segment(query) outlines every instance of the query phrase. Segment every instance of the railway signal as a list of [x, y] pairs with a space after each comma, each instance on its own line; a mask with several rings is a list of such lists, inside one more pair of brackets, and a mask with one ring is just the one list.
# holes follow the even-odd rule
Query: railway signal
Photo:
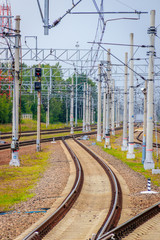
[[38, 80], [39, 81], [35, 82], [35, 89], [37, 92], [37, 96], [38, 100], [37, 105], [37, 133], [36, 148], [38, 153], [41, 149], [40, 140], [41, 122], [41, 68], [39, 67], [40, 68], [36, 68], [35, 71], [35, 76], [39, 77], [38, 78]]

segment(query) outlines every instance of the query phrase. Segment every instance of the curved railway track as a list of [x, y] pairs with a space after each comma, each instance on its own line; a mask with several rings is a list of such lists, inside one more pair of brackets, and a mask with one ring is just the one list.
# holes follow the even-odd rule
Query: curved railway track
[[[82, 184], [83, 184], [85, 176], [80, 162], [75, 154], [66, 142], [67, 141], [63, 140], [64, 143], [71, 155], [76, 165], [76, 178], [72, 190], [66, 198], [54, 213], [44, 221], [41, 225], [37, 227], [28, 234], [23, 240], [39, 240], [45, 238], [48, 232], [50, 232], [52, 228], [56, 226], [61, 220], [67, 213], [72, 207], [76, 200], [76, 203], [81, 196], [81, 192], [83, 188]], [[119, 182], [116, 177], [112, 171], [103, 160], [96, 155], [89, 149], [81, 143], [75, 139], [76, 144], [80, 145], [80, 148], [84, 149], [80, 151], [87, 151], [91, 158], [93, 163], [93, 157], [97, 163], [100, 169], [104, 168], [102, 171], [106, 173], [109, 179], [112, 190], [112, 194], [109, 209], [109, 211], [106, 211], [105, 216], [100, 227], [96, 233], [95, 239], [99, 239], [102, 235], [117, 226], [118, 220], [119, 220], [122, 208], [122, 193]], [[101, 189], [98, 195], [98, 198], [101, 194]], [[106, 199], [102, 200], [108, 204]], [[92, 202], [97, 200], [93, 199]], [[91, 182], [93, 181], [91, 177]], [[51, 237], [47, 239], [52, 239]], [[81, 229], [81, 226], [78, 227]]]
[[[139, 142], [135, 142], [139, 144], [140, 142], [142, 145], [142, 141], [143, 142], [141, 138], [140, 138], [143, 133], [143, 131], [142, 131], [138, 134], [137, 139]], [[160, 148], [160, 144], [156, 143], [158, 144], [154, 143], [153, 142], [153, 147], [157, 147]]]
[[[80, 137], [80, 136], [96, 134], [96, 133], [94, 130], [93, 132], [83, 133], [71, 135], [65, 136], [66, 139], [71, 138], [74, 136], [76, 137]], [[19, 145], [20, 147], [25, 146], [36, 144], [36, 140], [27, 140], [29, 141], [25, 141], [19, 142]], [[8, 149], [12, 146], [11, 145], [10, 143], [5, 143], [1, 145], [0, 146], [0, 150]], [[51, 142], [53, 140], [53, 136], [52, 138], [45, 138], [40, 140], [41, 143], [47, 142]], [[54, 137], [55, 140], [61, 140], [62, 138], [62, 136], [58, 136], [60, 137]]]

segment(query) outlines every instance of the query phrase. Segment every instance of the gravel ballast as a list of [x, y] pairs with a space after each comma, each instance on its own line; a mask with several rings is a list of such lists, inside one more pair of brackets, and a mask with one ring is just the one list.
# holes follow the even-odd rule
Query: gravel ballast
[[[63, 150], [59, 141], [58, 140], [56, 144], [46, 143], [41, 147], [45, 147], [45, 144], [50, 145], [49, 148], [53, 152], [49, 160], [50, 166], [45, 172], [40, 180], [34, 190], [35, 196], [27, 201], [16, 205], [15, 208], [15, 213], [3, 215], [0, 215], [0, 239], [5, 240], [13, 240], [31, 225], [44, 215], [45, 213], [41, 212], [37, 213], [26, 213], [26, 212], [45, 209], [50, 208], [55, 200], [60, 196], [67, 182], [69, 175], [69, 164], [66, 156]], [[92, 145], [92, 141], [83, 141], [83, 143], [87, 145], [103, 158], [107, 160], [122, 176], [125, 180], [127, 184], [130, 191], [131, 207], [131, 217], [137, 214], [146, 208], [150, 206], [159, 201], [160, 197], [160, 193], [156, 194], [141, 194], [140, 191], [146, 191], [147, 187], [147, 179], [139, 173], [133, 171], [126, 165], [119, 160], [103, 151], [100, 147], [96, 145]], [[20, 149], [21, 154], [31, 153], [31, 151], [35, 152], [35, 146], [28, 146]], [[10, 161], [10, 153], [6, 150], [0, 156], [0, 163], [4, 162], [4, 156], [5, 158], [5, 162]], [[152, 186], [152, 190], [155, 191], [160, 192], [160, 188], [158, 187]]]

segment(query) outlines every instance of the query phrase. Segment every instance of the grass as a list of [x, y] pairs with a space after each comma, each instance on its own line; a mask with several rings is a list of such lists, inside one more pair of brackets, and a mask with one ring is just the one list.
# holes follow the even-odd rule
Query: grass
[[[37, 121], [35, 120], [26, 119], [22, 120], [20, 125], [21, 131], [36, 131], [37, 129]], [[71, 126], [69, 124], [68, 126], [64, 123], [58, 122], [54, 124], [49, 124], [49, 125], [46, 129], [46, 123], [42, 123], [41, 121], [41, 130], [54, 129], [62, 128]], [[11, 132], [12, 130], [12, 125], [11, 123], [9, 124], [0, 124], [0, 131], [3, 132]], [[79, 120], [78, 125], [78, 126], [82, 126], [82, 124]]]
[[47, 167], [48, 165], [48, 159], [50, 154], [49, 150], [45, 149], [43, 151], [39, 152], [35, 152], [34, 154], [24, 155], [20, 156], [21, 166], [19, 167], [13, 167], [6, 165], [4, 165], [0, 166], [0, 211], [7, 211], [12, 210], [14, 204], [24, 201], [34, 196], [33, 189]]
[[[116, 139], [120, 137], [122, 135], [122, 131], [118, 131], [118, 134], [114, 135], [116, 136], [111, 136], [111, 148], [112, 149], [104, 148], [104, 140], [101, 142], [97, 142], [96, 144], [100, 146], [103, 150], [104, 151], [120, 160], [125, 163], [128, 167], [137, 172], [138, 172], [146, 177], [144, 178], [151, 178], [152, 183], [157, 186], [160, 186], [160, 174], [152, 174], [152, 170], [145, 170], [141, 161], [142, 161], [142, 149], [136, 149], [134, 150], [135, 154], [135, 159], [127, 159], [126, 156], [127, 152], [121, 151], [121, 147], [120, 145], [116, 143]], [[153, 157], [153, 158], [156, 163], [156, 155], [154, 152]], [[158, 167], [160, 168], [160, 159]], [[157, 168], [157, 164], [155, 164], [156, 166]]]
[[[37, 129], [37, 122], [36, 120], [24, 119], [26, 120], [22, 120], [20, 125], [21, 131], [36, 131]], [[66, 124], [58, 122], [58, 123], [53, 124], [49, 124], [49, 125], [46, 129], [46, 123], [41, 123], [41, 128], [42, 130], [53, 129], [61, 128], [66, 127]], [[3, 132], [11, 132], [12, 130], [12, 125], [11, 123], [9, 124], [0, 124], [0, 131]]]

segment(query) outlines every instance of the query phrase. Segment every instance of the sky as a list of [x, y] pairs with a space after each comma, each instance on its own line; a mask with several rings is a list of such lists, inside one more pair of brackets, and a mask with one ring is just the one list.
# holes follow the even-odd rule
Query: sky
[[[20, 15], [21, 20], [22, 46], [26, 46], [24, 40], [26, 36], [38, 36], [38, 48], [68, 49], [76, 48], [74, 47], [78, 41], [80, 49], [90, 49], [92, 45], [87, 42], [92, 42], [95, 38], [98, 19], [98, 14], [87, 15], [81, 14], [69, 14], [65, 16], [57, 26], [49, 30], [49, 35], [45, 36], [44, 33], [43, 25], [37, 3], [37, 0], [7, 0], [10, 2], [13, 16]], [[136, 18], [138, 14], [105, 14], [103, 18], [107, 21], [103, 39], [102, 42], [107, 43], [130, 44], [130, 33], [134, 33], [134, 44], [143, 45], [149, 45], [149, 36], [146, 32], [150, 25], [150, 10], [156, 10], [156, 19], [157, 34], [160, 38], [160, 27], [157, 27], [160, 23], [160, 0], [104, 0], [104, 11], [108, 12], [112, 11], [116, 12], [120, 11], [127, 12], [134, 12], [135, 10], [143, 12], [149, 12], [146, 14], [141, 14], [139, 20], [131, 20], [125, 19], [121, 20], [117, 20], [117, 18]], [[72, 0], [50, 0], [49, 24], [52, 24], [55, 20], [64, 15], [65, 12], [72, 7]], [[97, 12], [93, 2], [96, 1], [99, 8], [101, 2], [100, 0], [82, 0], [73, 10], [73, 12], [86, 12], [90, 11]], [[129, 52], [130, 48], [125, 46], [125, 47], [107, 45], [103, 45], [106, 49], [110, 48], [112, 53], [119, 58], [124, 61], [125, 52]], [[149, 49], [138, 49], [135, 57], [146, 57], [146, 53]], [[156, 43], [156, 48], [157, 56], [160, 56], [160, 40], [157, 36], [155, 43]], [[27, 38], [27, 45], [30, 47], [35, 47], [35, 38]], [[42, 8], [43, 13], [44, 0], [39, 0]], [[116, 60], [112, 58], [111, 62], [115, 62]], [[78, 0], [74, 0], [75, 4]], [[100, 38], [100, 31], [98, 35]]]

